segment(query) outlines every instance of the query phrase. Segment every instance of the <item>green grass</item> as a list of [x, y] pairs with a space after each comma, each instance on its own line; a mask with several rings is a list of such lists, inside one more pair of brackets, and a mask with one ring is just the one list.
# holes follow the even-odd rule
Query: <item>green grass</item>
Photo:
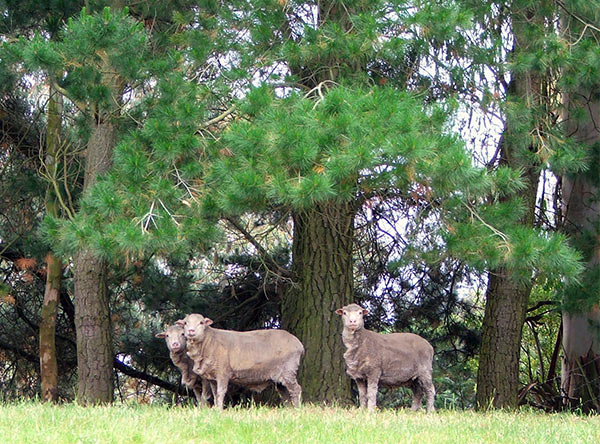
[[430, 415], [402, 410], [385, 410], [374, 413], [356, 409], [340, 409], [305, 406], [300, 409], [280, 408], [234, 408], [221, 412], [190, 407], [132, 406], [121, 405], [109, 407], [83, 408], [73, 404], [51, 406], [30, 402], [0, 405], [0, 440], [1, 444], [88, 443], [174, 443], [178, 444], [227, 443], [359, 443], [363, 444], [388, 443], [416, 444], [439, 443], [512, 443], [569, 444], [596, 443], [600, 441], [600, 418], [567, 414], [546, 414], [531, 412], [506, 413], [498, 412], [484, 414], [467, 411], [443, 411]]

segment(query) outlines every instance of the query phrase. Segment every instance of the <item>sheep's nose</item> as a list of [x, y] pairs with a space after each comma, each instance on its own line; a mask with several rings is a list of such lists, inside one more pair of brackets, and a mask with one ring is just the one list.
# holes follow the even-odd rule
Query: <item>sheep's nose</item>
[[195, 334], [195, 329], [190, 329], [189, 328], [188, 333], [190, 336], [194, 336]]
[[179, 342], [175, 342], [171, 345], [175, 348], [179, 348], [180, 347], [180, 343]]

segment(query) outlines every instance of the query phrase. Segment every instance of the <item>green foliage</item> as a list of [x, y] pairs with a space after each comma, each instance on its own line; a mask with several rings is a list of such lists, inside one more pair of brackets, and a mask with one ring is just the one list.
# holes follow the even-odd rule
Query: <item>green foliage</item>
[[[258, 98], [271, 96], [264, 87], [250, 94], [248, 101], [252, 113], [256, 113], [257, 103], [270, 104], [251, 122], [240, 122], [233, 125], [223, 135], [220, 146], [226, 147], [230, 155], [217, 157], [212, 162], [208, 183], [219, 183], [217, 205], [224, 209], [236, 208], [240, 211], [256, 207], [261, 199], [272, 205], [282, 205], [294, 208], [305, 208], [321, 201], [336, 199], [348, 201], [356, 198], [361, 188], [373, 190], [393, 184], [409, 183], [417, 168], [429, 172], [429, 165], [422, 161], [434, 152], [440, 152], [440, 163], [451, 161], [446, 157], [456, 153], [449, 148], [458, 144], [454, 140], [441, 134], [441, 122], [426, 113], [416, 97], [387, 88], [359, 89], [340, 86], [333, 88], [316, 100], [297, 94], [272, 101]], [[470, 163], [466, 155], [463, 161]], [[254, 196], [250, 201], [245, 196]], [[386, 170], [390, 173], [378, 174]]]
[[66, 253], [89, 245], [108, 258], [120, 257], [124, 254], [138, 256], [147, 253], [185, 253], [193, 247], [207, 246], [218, 232], [216, 225], [210, 222], [199, 223], [202, 213], [198, 203], [199, 194], [198, 185], [203, 169], [201, 159], [207, 143], [197, 134], [198, 122], [204, 114], [204, 108], [194, 101], [200, 90], [193, 83], [185, 83], [179, 74], [173, 74], [159, 83], [160, 93], [143, 127], [124, 139], [115, 149], [113, 171], [98, 182], [81, 203], [80, 210], [73, 221], [49, 221], [45, 224], [46, 234]]
[[[79, 124], [102, 110], [124, 130], [114, 151], [114, 168], [79, 200], [74, 220], [45, 219], [41, 235], [66, 256], [86, 247], [116, 264], [114, 272], [134, 273], [136, 279], [119, 276], [111, 283], [113, 312], [120, 317], [119, 349], [141, 367], [168, 371], [165, 349], [152, 338], [152, 330], [188, 311], [207, 312], [217, 306], [227, 328], [254, 327], [278, 321], [281, 294], [264, 290], [267, 277], [256, 256], [220, 254], [220, 260], [245, 273], [230, 277], [229, 294], [213, 276], [195, 275], [188, 267], [204, 270], [197, 262], [223, 235], [218, 219], [251, 214], [279, 221], [289, 212], [344, 201], [374, 216], [357, 227], [357, 248], [364, 248], [366, 230], [376, 226], [380, 235], [392, 225], [403, 228], [389, 236], [394, 247], [378, 239], [372, 242], [383, 258], [369, 269], [357, 259], [356, 296], [381, 309], [372, 323], [387, 328], [422, 332], [443, 349], [468, 354], [469, 358], [456, 362], [440, 357], [440, 401], [468, 407], [472, 393], [472, 354], [478, 343], [477, 324], [456, 296], [454, 279], [441, 280], [428, 277], [436, 270], [452, 275], [446, 263], [456, 257], [476, 275], [503, 265], [524, 281], [534, 277], [552, 289], [571, 282], [580, 271], [579, 255], [566, 247], [564, 237], [522, 227], [524, 205], [518, 194], [526, 189], [521, 170], [504, 167], [478, 168], [460, 140], [449, 129], [456, 118], [456, 103], [499, 111], [512, 123], [506, 139], [519, 148], [517, 164], [525, 171], [530, 165], [597, 178], [597, 147], [590, 150], [568, 139], [543, 106], [534, 107], [511, 96], [507, 102], [503, 86], [508, 72], [560, 73], [553, 85], [568, 93], [598, 79], [598, 47], [586, 33], [580, 45], [569, 45], [548, 25], [525, 24], [529, 47], [509, 53], [505, 36], [510, 14], [532, 7], [543, 16], [552, 2], [398, 1], [334, 1], [316, 17], [316, 5], [307, 2], [273, 0], [209, 2], [133, 2], [128, 11], [103, 10], [105, 1], [94, 1], [62, 30], [52, 24], [59, 39], [48, 41], [43, 31], [34, 38], [5, 46], [0, 57], [13, 67], [22, 59], [30, 72], [42, 70], [88, 113], [75, 116]], [[259, 297], [262, 309], [232, 313], [232, 308], [253, 298], [262, 286], [269, 304]], [[599, 292], [597, 272], [569, 291], [589, 290], [587, 300]], [[133, 271], [123, 264], [152, 255], [170, 258]], [[410, 286], [423, 290], [418, 305], [404, 304]], [[122, 86], [135, 101], [117, 109], [122, 93]], [[206, 124], [233, 104], [236, 110], [216, 123]], [[81, 124], [77, 133], [83, 143], [89, 135]], [[289, 267], [289, 250], [276, 263]], [[0, 80], [17, 78], [2, 68]], [[387, 204], [392, 210], [383, 217], [381, 208]], [[388, 318], [390, 303], [394, 308], [393, 323]], [[376, 298], [385, 282], [385, 297]], [[421, 269], [411, 276], [407, 269]]]
[[96, 113], [103, 109], [113, 109], [122, 99], [115, 94], [128, 82], [141, 81], [147, 76], [148, 67], [153, 64], [145, 63], [149, 56], [148, 36], [142, 25], [128, 16], [128, 10], [114, 11], [107, 7], [101, 13], [89, 15], [84, 7], [76, 20], [70, 16], [65, 27], [49, 41], [43, 33], [37, 33], [29, 40], [22, 36], [18, 42], [5, 45], [5, 51], [12, 54], [13, 63], [21, 59], [29, 70], [42, 71], [54, 82], [84, 111], [91, 112], [93, 106]]

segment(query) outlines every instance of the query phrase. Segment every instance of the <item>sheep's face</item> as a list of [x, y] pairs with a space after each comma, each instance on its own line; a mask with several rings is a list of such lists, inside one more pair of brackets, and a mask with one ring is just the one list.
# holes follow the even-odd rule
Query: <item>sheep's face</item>
[[203, 341], [205, 333], [207, 327], [211, 325], [213, 321], [210, 319], [205, 317], [200, 314], [189, 314], [182, 321], [178, 321], [177, 324], [183, 327], [185, 336], [187, 340], [199, 342]]
[[338, 315], [342, 316], [343, 326], [348, 329], [355, 331], [360, 329], [364, 327], [364, 315], [368, 314], [368, 310], [363, 308], [356, 304], [350, 304], [339, 309], [335, 311]]
[[186, 348], [186, 338], [184, 334], [184, 328], [178, 325], [173, 325], [168, 327], [165, 331], [154, 335], [159, 338], [164, 338], [168, 347], [170, 351], [175, 352], [180, 352]]

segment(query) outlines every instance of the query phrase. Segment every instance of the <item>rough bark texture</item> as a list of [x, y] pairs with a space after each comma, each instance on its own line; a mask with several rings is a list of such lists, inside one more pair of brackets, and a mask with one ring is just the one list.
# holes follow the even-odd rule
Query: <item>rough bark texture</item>
[[[489, 272], [484, 319], [482, 327], [482, 338], [477, 379], [477, 409], [500, 408], [516, 408], [518, 403], [519, 379], [519, 361], [522, 330], [533, 282], [517, 283], [517, 278], [504, 267]], [[529, 135], [514, 132], [512, 127], [519, 127], [521, 123], [507, 120], [503, 141], [501, 163], [523, 171], [527, 186], [522, 195], [528, 212], [522, 220], [523, 225], [532, 227], [534, 222], [535, 207], [539, 177], [539, 166], [524, 161], [528, 158], [518, 151], [523, 150], [521, 138]], [[540, 102], [541, 80], [539, 74], [530, 72], [515, 73], [509, 89], [509, 99], [520, 101], [529, 108], [537, 106]], [[533, 20], [533, 11], [528, 10], [521, 13], [517, 13], [513, 19], [513, 28], [515, 39], [515, 48], [526, 49], [528, 44], [523, 20]]]
[[350, 387], [350, 378], [346, 375], [343, 357], [344, 347], [339, 333], [340, 325], [334, 310], [351, 302], [353, 298], [353, 247], [354, 213], [350, 205], [330, 202], [314, 206], [311, 210], [294, 213], [293, 266], [294, 284], [286, 295], [282, 309], [282, 323], [284, 328], [299, 338], [304, 345], [306, 352], [301, 364], [298, 378], [303, 390], [303, 399], [308, 402], [348, 404], [352, 402]]
[[[78, 377], [78, 401], [83, 404], [92, 404], [113, 402], [113, 372], [112, 329], [110, 321], [106, 277], [107, 271], [106, 263], [87, 249], [77, 253], [74, 258], [74, 286], [75, 320], [77, 339]], [[115, 127], [111, 122], [96, 123], [87, 148], [84, 189], [88, 188], [94, 184], [98, 176], [108, 171], [115, 142]]]
[[[563, 355], [561, 384], [566, 403], [571, 407], [581, 409], [586, 412], [595, 411], [600, 413], [600, 308], [595, 303], [590, 310], [577, 313], [563, 312]], [[589, 274], [595, 268], [600, 267], [600, 233], [598, 229], [600, 221], [600, 177], [590, 177], [590, 173], [581, 173], [575, 176], [566, 176], [562, 178], [563, 190], [563, 201], [565, 230], [585, 253]], [[586, 119], [578, 121], [567, 116], [568, 133], [573, 135], [578, 141], [592, 148], [600, 142], [600, 130], [597, 126], [600, 118], [600, 101], [596, 95], [583, 90], [577, 98], [565, 94], [565, 105], [567, 112], [572, 111], [574, 107], [583, 106], [586, 111]], [[582, 299], [593, 298], [597, 299], [598, 295], [588, 294], [590, 289], [580, 288]], [[597, 154], [593, 159], [599, 160]]]
[[498, 408], [516, 408], [519, 386], [519, 358], [522, 330], [531, 286], [525, 288], [511, 280], [510, 274], [503, 269], [498, 269], [490, 272], [486, 297], [486, 304], [482, 332], [482, 338], [477, 379], [477, 403], [478, 409]]
[[[62, 260], [49, 251], [46, 260], [47, 264], [45, 293], [41, 310], [41, 316], [39, 332], [41, 395], [42, 401], [53, 402], [58, 401], [58, 369], [55, 339], [55, 333], [57, 310], [60, 292], [62, 273]], [[48, 169], [56, 169], [56, 156], [61, 144], [62, 102], [62, 97], [50, 86], [50, 95], [48, 103], [47, 122], [46, 149], [45, 164]], [[49, 185], [46, 194], [46, 214], [56, 217], [59, 215], [58, 203], [52, 185]]]

